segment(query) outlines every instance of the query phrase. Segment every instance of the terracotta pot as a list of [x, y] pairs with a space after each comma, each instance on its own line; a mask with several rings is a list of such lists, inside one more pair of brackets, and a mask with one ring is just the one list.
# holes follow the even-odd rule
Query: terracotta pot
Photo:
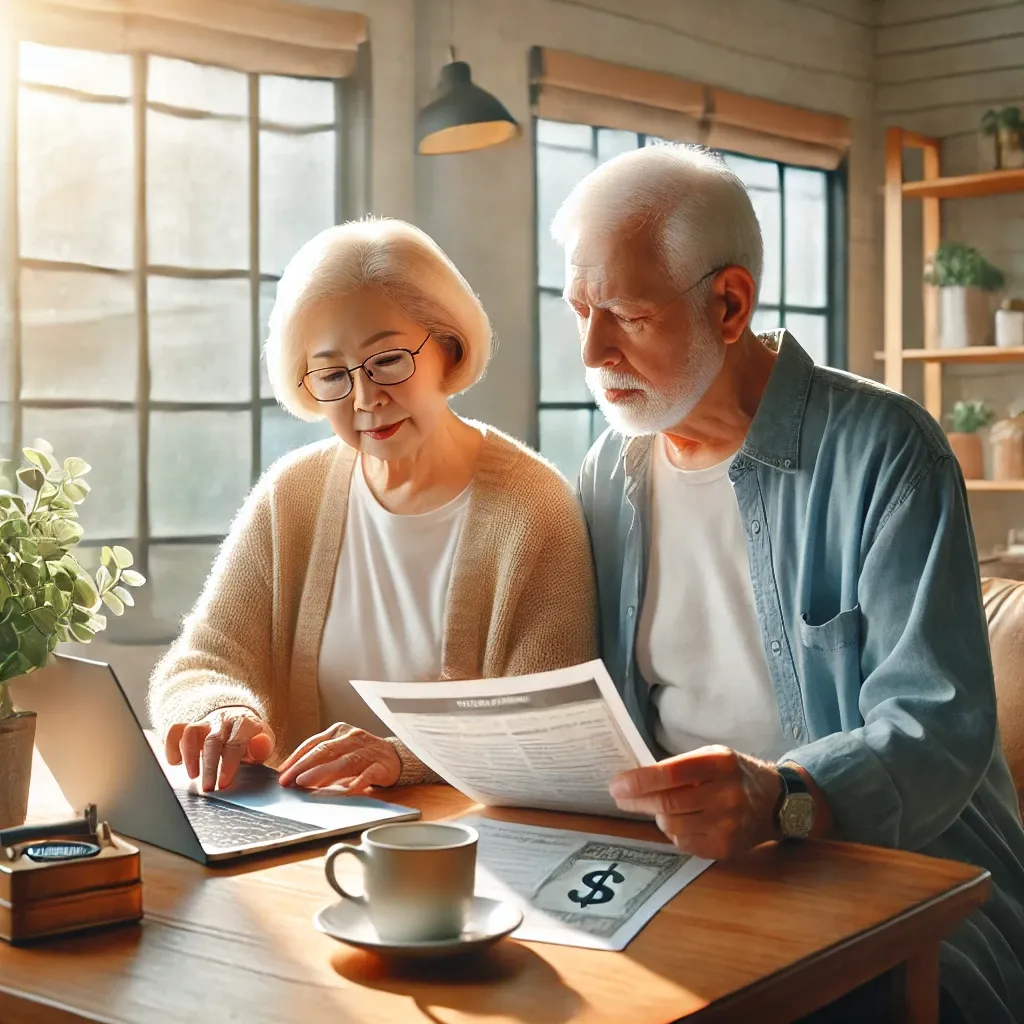
[[0, 720], [0, 829], [24, 824], [27, 814], [36, 722], [36, 712], [20, 712]]
[[980, 436], [976, 433], [967, 433], [951, 432], [946, 434], [951, 448], [959, 463], [965, 479], [980, 479], [984, 476], [982, 443]]
[[990, 441], [993, 453], [993, 480], [1004, 481], [1024, 479], [1024, 414], [996, 422], [990, 431]]

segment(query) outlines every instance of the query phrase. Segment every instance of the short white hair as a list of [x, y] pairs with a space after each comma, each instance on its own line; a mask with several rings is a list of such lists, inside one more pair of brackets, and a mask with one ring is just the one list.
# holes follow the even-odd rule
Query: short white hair
[[298, 418], [311, 421], [324, 417], [321, 406], [298, 383], [307, 371], [306, 323], [316, 305], [367, 289], [378, 289], [392, 304], [449, 350], [451, 368], [445, 379], [446, 392], [453, 395], [468, 389], [483, 377], [493, 349], [493, 335], [488, 317], [470, 285], [433, 239], [420, 229], [399, 219], [368, 217], [326, 229], [304, 244], [288, 264], [278, 285], [264, 351], [270, 381], [277, 401]]
[[717, 154], [697, 145], [656, 144], [622, 154], [594, 169], [576, 185], [558, 211], [550, 227], [554, 240], [570, 251], [582, 235], [593, 231], [652, 225], [665, 270], [679, 289], [689, 288], [712, 270], [735, 264], [749, 271], [759, 291], [763, 260], [763, 242], [757, 218], [744, 184]]

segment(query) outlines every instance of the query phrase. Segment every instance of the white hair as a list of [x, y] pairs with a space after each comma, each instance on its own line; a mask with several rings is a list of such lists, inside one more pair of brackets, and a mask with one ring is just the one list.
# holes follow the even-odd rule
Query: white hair
[[376, 287], [397, 308], [449, 350], [451, 367], [444, 382], [449, 395], [464, 391], [483, 378], [494, 345], [490, 322], [476, 294], [449, 258], [425, 232], [403, 220], [369, 217], [326, 229], [304, 244], [289, 262], [279, 282], [264, 351], [271, 385], [279, 403], [298, 418], [311, 421], [323, 417], [321, 406], [297, 383], [307, 371], [305, 329], [310, 314], [320, 303]]
[[656, 232], [655, 239], [670, 279], [681, 290], [691, 287], [709, 272], [733, 264], [747, 269], [759, 291], [762, 272], [763, 246], [759, 223], [744, 185], [719, 156], [698, 145], [658, 144], [621, 154], [590, 172], [574, 188], [556, 214], [551, 226], [552, 237], [570, 253], [583, 233], [652, 224]]

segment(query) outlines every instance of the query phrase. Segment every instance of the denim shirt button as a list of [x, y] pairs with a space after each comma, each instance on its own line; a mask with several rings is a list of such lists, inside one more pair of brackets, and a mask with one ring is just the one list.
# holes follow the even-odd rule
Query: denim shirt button
[[627, 617], [632, 618], [634, 614], [634, 608], [632, 605], [627, 608]]
[[799, 738], [801, 731], [800, 726], [793, 726], [792, 731], [792, 735], [794, 739]]
[[775, 640], [771, 642], [771, 649], [772, 653], [778, 655], [781, 651], [781, 645], [779, 641]]
[[754, 520], [751, 524], [751, 529], [754, 534], [759, 534], [761, 528], [761, 524], [758, 520]]
[[783, 464], [785, 468], [790, 468], [792, 464], [791, 460], [787, 458], [788, 459], [785, 459]]

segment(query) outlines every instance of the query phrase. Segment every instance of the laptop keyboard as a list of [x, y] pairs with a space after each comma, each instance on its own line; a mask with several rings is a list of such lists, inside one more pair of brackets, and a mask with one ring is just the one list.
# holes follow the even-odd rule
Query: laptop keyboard
[[213, 798], [175, 789], [175, 794], [202, 845], [207, 849], [232, 850], [260, 843], [322, 831], [317, 826], [244, 808]]

